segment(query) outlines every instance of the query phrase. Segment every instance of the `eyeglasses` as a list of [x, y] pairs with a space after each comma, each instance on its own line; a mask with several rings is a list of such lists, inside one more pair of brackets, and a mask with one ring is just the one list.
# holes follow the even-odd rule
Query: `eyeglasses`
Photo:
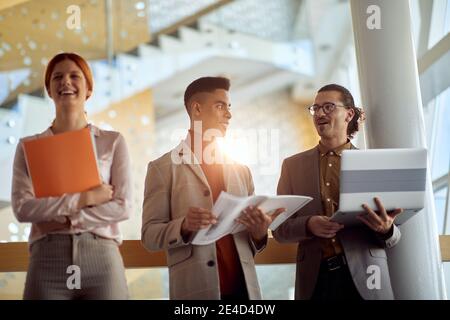
[[344, 105], [337, 105], [334, 103], [330, 102], [326, 102], [320, 106], [320, 105], [315, 104], [309, 107], [308, 108], [308, 109], [313, 116], [321, 109], [323, 110], [324, 114], [329, 114], [333, 112], [336, 108], [337, 107], [342, 107], [346, 108], [346, 106]]

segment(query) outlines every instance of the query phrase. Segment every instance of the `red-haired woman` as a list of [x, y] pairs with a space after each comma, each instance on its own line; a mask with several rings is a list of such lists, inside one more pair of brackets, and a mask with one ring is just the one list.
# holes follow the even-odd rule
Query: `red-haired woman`
[[[12, 189], [12, 207], [17, 219], [21, 222], [32, 222], [32, 227], [29, 239], [30, 261], [24, 291], [24, 299], [128, 299], [128, 293], [123, 262], [118, 247], [122, 240], [118, 225], [120, 221], [128, 219], [130, 212], [131, 192], [129, 156], [123, 136], [118, 132], [102, 130], [87, 122], [84, 104], [93, 93], [93, 79], [88, 63], [79, 55], [72, 53], [61, 53], [52, 58], [47, 67], [45, 74], [45, 87], [55, 105], [56, 117], [51, 126], [42, 133], [21, 139], [17, 147], [14, 162]], [[85, 127], [89, 128], [95, 139], [98, 164], [103, 184], [86, 192], [68, 194], [58, 197], [35, 198], [32, 184], [27, 168], [22, 145], [23, 141], [81, 129]]]

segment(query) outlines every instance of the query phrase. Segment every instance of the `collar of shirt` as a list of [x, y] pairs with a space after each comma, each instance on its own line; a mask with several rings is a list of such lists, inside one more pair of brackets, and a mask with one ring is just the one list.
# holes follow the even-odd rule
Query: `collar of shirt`
[[[94, 133], [94, 136], [99, 136], [100, 134], [100, 129], [97, 127], [89, 123], [87, 126], [90, 130], [93, 135]], [[53, 136], [54, 134], [52, 130], [52, 126], [50, 126], [43, 132], [42, 132], [41, 136]]]
[[338, 156], [342, 156], [341, 155], [344, 150], [348, 150], [351, 149], [352, 145], [350, 141], [348, 139], [346, 143], [341, 145], [334, 149], [329, 149], [320, 142], [319, 141], [318, 148], [319, 152], [321, 156], [324, 156], [332, 152]]
[[[221, 164], [228, 163], [229, 159], [227, 157], [223, 152], [217, 140], [214, 138], [210, 141], [204, 140], [202, 134], [197, 133], [192, 130], [188, 130], [188, 134], [186, 140], [185, 140], [189, 148], [198, 160], [202, 159], [201, 164]], [[201, 140], [201, 144], [195, 143], [197, 138]]]
[[[203, 151], [210, 143], [214, 143], [216, 141], [207, 141], [203, 139], [203, 135], [202, 133], [194, 132], [195, 131], [190, 129], [188, 130], [189, 144], [190, 142], [189, 146], [191, 150], [191, 151], [195, 152], [197, 150], [194, 148], [201, 147]], [[201, 141], [201, 145], [196, 145], [196, 139], [198, 139]]]

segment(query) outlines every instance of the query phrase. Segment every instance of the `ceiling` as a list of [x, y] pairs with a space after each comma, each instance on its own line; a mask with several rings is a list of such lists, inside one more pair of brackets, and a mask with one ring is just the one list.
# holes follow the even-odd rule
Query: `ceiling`
[[[0, 4], [0, 32], [0, 72], [22, 69], [30, 69], [30, 77], [14, 90], [10, 92], [6, 101], [17, 96], [17, 92], [31, 92], [43, 87], [42, 74], [45, 66], [50, 58], [59, 52], [68, 51], [79, 53], [88, 59], [103, 59], [107, 57], [107, 46], [106, 39], [108, 39], [105, 0], [37, 0], [32, 1], [7, 1]], [[138, 44], [151, 41], [147, 21], [147, 11], [136, 7], [137, 0], [113, 0], [111, 9], [112, 25], [113, 52], [124, 52], [136, 48]], [[75, 5], [80, 9], [80, 29], [70, 29], [67, 23], [73, 15], [73, 11], [67, 14], [68, 7]]]
[[212, 57], [197, 64], [188, 69], [178, 73], [153, 87], [153, 98], [156, 109], [156, 116], [159, 117], [184, 109], [183, 95], [186, 87], [195, 79], [204, 76], [223, 76], [228, 77], [231, 81], [231, 98], [233, 104], [239, 104], [252, 99], [264, 92], [264, 94], [281, 89], [294, 83], [300, 78], [299, 74], [287, 71], [270, 64], [256, 61], [237, 58]]
[[12, 7], [19, 4], [29, 1], [30, 0], [1, 0], [0, 3], [0, 11], [7, 8]]
[[[235, 88], [245, 87], [242, 96], [250, 96], [255, 89], [251, 84], [265, 85], [267, 89], [283, 86], [287, 83], [293, 84], [292, 79], [296, 80], [299, 95], [304, 95], [308, 90], [312, 91], [332, 73], [341, 54], [342, 48], [351, 38], [351, 25], [347, 0], [267, 0], [263, 7], [258, 0], [236, 0], [202, 17], [203, 20], [214, 22], [235, 32], [251, 34], [274, 41], [297, 41], [301, 38], [311, 38], [314, 46], [317, 73], [311, 78], [300, 78], [276, 67], [255, 61], [218, 58], [212, 58], [157, 85], [154, 89], [157, 105], [164, 106], [169, 112], [183, 103], [181, 95], [189, 80], [200, 74], [230, 74]], [[0, 86], [10, 86], [5, 102], [13, 100], [20, 93], [42, 91], [44, 66], [53, 55], [62, 51], [75, 51], [90, 60], [106, 59], [107, 55], [107, 12], [104, 0], [8, 0], [0, 2]], [[114, 52], [125, 52], [135, 48], [142, 43], [147, 43], [152, 39], [149, 30], [153, 21], [164, 25], [164, 16], [171, 14], [176, 15], [176, 9], [180, 16], [192, 13], [189, 0], [112, 0], [113, 6], [111, 10], [113, 30], [112, 35]], [[81, 30], [71, 30], [66, 27], [67, 18], [71, 15], [65, 12], [70, 5], [79, 6], [81, 14]], [[1, 79], [2, 73], [12, 71], [19, 73], [14, 81]], [[200, 0], [198, 6], [205, 6], [215, 2], [212, 0]]]
[[296, 32], [295, 24], [304, 1], [300, 0], [264, 0], [264, 5], [261, 5], [261, 0], [236, 0], [231, 3], [217, 10], [216, 10], [201, 18], [203, 20], [240, 33], [248, 34], [272, 41], [277, 42], [287, 42], [297, 40], [301, 35]]

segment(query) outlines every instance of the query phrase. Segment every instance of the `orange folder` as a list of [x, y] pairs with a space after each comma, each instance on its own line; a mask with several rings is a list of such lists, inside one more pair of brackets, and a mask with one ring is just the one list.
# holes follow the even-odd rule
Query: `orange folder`
[[101, 184], [92, 135], [89, 128], [85, 128], [81, 130], [73, 131], [23, 142], [24, 150], [28, 168], [32, 181], [36, 198], [56, 196], [60, 196], [66, 193], [73, 193], [82, 192], [97, 186]]

